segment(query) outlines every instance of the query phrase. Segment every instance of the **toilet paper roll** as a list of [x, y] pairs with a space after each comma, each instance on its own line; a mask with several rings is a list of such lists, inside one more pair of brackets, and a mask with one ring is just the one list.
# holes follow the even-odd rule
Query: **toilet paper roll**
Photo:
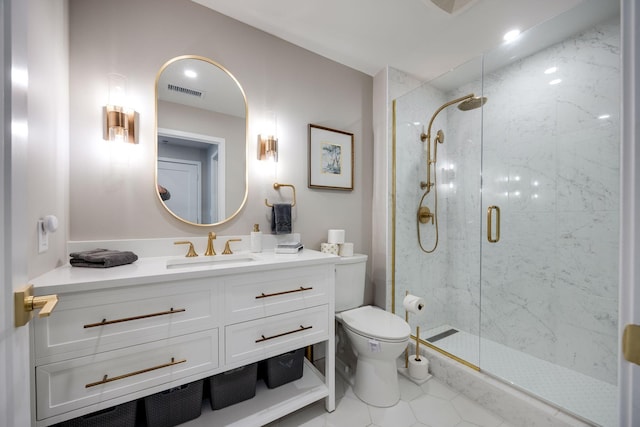
[[410, 377], [411, 377], [417, 380], [423, 380], [427, 378], [428, 374], [429, 366], [429, 361], [424, 357], [420, 357], [422, 358], [416, 360], [415, 356], [409, 357], [409, 369], [408, 367]]
[[344, 242], [346, 243], [339, 244], [339, 255], [345, 257], [349, 257], [353, 256], [354, 252], [354, 244], [349, 242]]
[[334, 243], [321, 243], [321, 252], [326, 253], [337, 255], [339, 254], [339, 245]]
[[345, 230], [337, 229], [330, 229], [328, 232], [328, 243], [330, 243], [341, 244], [345, 242]]
[[425, 304], [424, 300], [420, 297], [410, 294], [404, 297], [403, 303], [404, 309], [408, 312], [416, 314], [422, 314], [425, 309]]

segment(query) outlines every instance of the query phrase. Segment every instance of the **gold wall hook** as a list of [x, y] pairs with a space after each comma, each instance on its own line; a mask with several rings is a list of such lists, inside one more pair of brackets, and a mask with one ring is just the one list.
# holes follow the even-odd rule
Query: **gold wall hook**
[[17, 327], [26, 325], [32, 318], [35, 310], [40, 309], [37, 317], [48, 317], [54, 309], [58, 302], [58, 295], [33, 296], [33, 285], [29, 285], [14, 292], [14, 313], [15, 326]]
[[[296, 205], [296, 190], [294, 185], [278, 183], [277, 182], [273, 184], [273, 188], [279, 191], [280, 187], [288, 187], [292, 188], [293, 194], [293, 200], [291, 204], [292, 207]], [[265, 201], [265, 205], [268, 207], [273, 207], [273, 204], [270, 204], [266, 198]]]

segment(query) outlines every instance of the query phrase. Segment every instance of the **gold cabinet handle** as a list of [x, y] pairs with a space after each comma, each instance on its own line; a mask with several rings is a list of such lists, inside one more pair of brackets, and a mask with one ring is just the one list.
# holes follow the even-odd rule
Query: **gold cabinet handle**
[[[487, 212], [487, 240], [491, 243], [497, 243], [500, 239], [500, 207], [493, 205], [488, 207]], [[492, 226], [493, 213], [495, 210], [496, 216], [496, 229], [495, 238], [493, 237]]]
[[166, 311], [149, 314], [142, 315], [119, 319], [112, 320], [108, 320], [104, 319], [100, 322], [89, 324], [85, 324], [83, 328], [90, 328], [124, 322], [159, 316], [167, 315], [187, 311], [183, 308], [177, 309], [171, 308], [170, 310]]
[[51, 314], [58, 302], [58, 295], [33, 296], [33, 285], [29, 285], [14, 292], [14, 322], [16, 327], [23, 326], [31, 320], [34, 311], [40, 309], [37, 317], [47, 317]]
[[314, 289], [312, 288], [314, 287], [305, 287], [301, 286], [297, 289], [296, 289], [285, 291], [274, 293], [269, 294], [261, 293], [262, 294], [256, 296], [255, 299], [260, 299], [265, 298], [282, 295], [293, 293], [301, 292]]
[[301, 332], [312, 328], [312, 326], [304, 326], [300, 325], [300, 328], [268, 337], [261, 335], [261, 338], [257, 339], [254, 343], [258, 343], [277, 338], [295, 333]]
[[84, 388], [88, 388], [107, 383], [119, 380], [133, 376], [156, 370], [187, 362], [186, 359], [176, 361], [172, 356], [171, 362], [164, 364], [152, 367], [121, 375], [115, 377], [109, 378], [107, 374], [104, 375], [102, 380], [91, 383], [86, 384]]

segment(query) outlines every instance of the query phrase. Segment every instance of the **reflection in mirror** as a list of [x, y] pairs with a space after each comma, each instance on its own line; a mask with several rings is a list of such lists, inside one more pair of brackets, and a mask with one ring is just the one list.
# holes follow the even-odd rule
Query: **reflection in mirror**
[[201, 225], [220, 224], [234, 217], [244, 205], [247, 194], [246, 140], [247, 112], [245, 93], [233, 76], [221, 66], [208, 59], [195, 56], [183, 56], [172, 59], [163, 66], [158, 75], [156, 87], [157, 128], [156, 179], [157, 193], [166, 209], [175, 217], [190, 224]]

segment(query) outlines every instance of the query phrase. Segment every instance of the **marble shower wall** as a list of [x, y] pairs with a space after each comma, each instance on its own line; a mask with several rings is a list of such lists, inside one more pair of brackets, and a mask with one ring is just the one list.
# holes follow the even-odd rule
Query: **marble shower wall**
[[[482, 336], [541, 358], [613, 384], [617, 381], [617, 347], [619, 175], [620, 116], [619, 112], [620, 58], [619, 23], [615, 21], [601, 25], [484, 77], [484, 93], [491, 101], [486, 104], [483, 137], [483, 209], [493, 203], [502, 207], [502, 241], [498, 244], [482, 244]], [[544, 74], [553, 67], [558, 68], [554, 73]]]
[[[439, 247], [433, 254], [425, 254], [421, 251], [417, 238], [417, 213], [419, 201], [424, 191], [420, 187], [420, 182], [426, 180], [426, 157], [425, 144], [419, 139], [429, 119], [426, 115], [444, 102], [444, 94], [426, 84], [404, 96], [397, 102], [396, 145], [396, 228], [395, 251], [396, 260], [395, 281], [396, 299], [397, 303], [396, 312], [403, 315], [402, 302], [406, 291], [426, 298], [428, 307], [424, 316], [420, 320], [423, 330], [447, 321], [452, 312], [449, 308], [449, 284], [446, 279], [449, 261], [446, 221], [441, 221], [439, 225]], [[434, 241], [433, 226], [421, 225], [423, 241], [426, 246], [432, 246]], [[411, 323], [415, 332], [416, 319], [412, 319]]]
[[[424, 317], [410, 321], [425, 330], [447, 324], [610, 383], [616, 384], [617, 355], [619, 156], [619, 113], [620, 49], [618, 20], [603, 24], [483, 76], [455, 90], [438, 90], [428, 83], [398, 99], [396, 221], [396, 298], [400, 305], [406, 289], [426, 297], [429, 310]], [[419, 249], [416, 236], [416, 213], [422, 190], [418, 187], [425, 174], [425, 154], [418, 136], [436, 108], [444, 102], [470, 92], [482, 93], [490, 99], [482, 111], [462, 112], [451, 106], [437, 117], [433, 130], [444, 129], [446, 142], [438, 147], [439, 244], [435, 254], [424, 254]], [[486, 242], [486, 207], [495, 204], [501, 207], [501, 240], [497, 245]], [[434, 226], [421, 226], [424, 243], [432, 242]], [[556, 73], [543, 73], [553, 66]]]

